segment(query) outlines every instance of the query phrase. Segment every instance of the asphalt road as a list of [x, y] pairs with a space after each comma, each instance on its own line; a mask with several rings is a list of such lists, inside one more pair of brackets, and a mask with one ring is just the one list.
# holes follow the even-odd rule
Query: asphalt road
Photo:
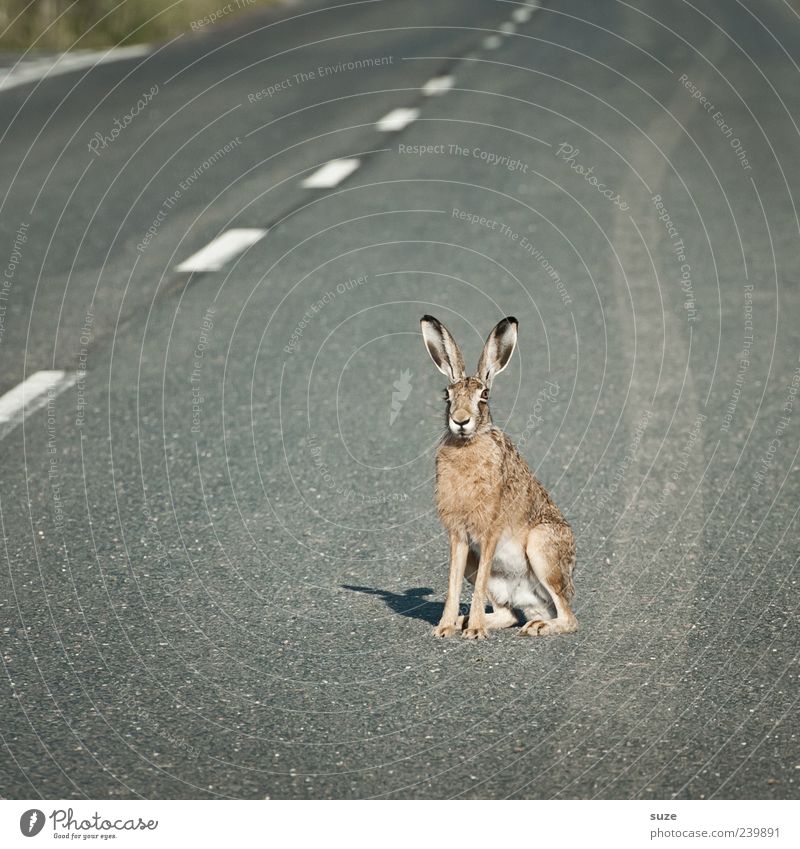
[[[800, 779], [797, 727], [800, 315], [797, 92], [800, 19], [787, 3], [567, 0], [527, 13], [518, 2], [300, 3], [225, 20], [140, 56], [0, 90], [0, 221], [3, 279], [0, 394], [41, 368], [80, 372], [80, 379], [0, 440], [2, 686], [0, 792], [5, 798], [405, 798], [797, 798]], [[473, 365], [489, 327], [507, 313], [520, 320], [520, 345], [493, 391], [493, 411], [573, 524], [578, 546], [576, 636], [526, 640], [507, 630], [482, 643], [432, 638], [446, 588], [447, 546], [433, 508], [433, 457], [441, 426], [441, 379], [424, 351], [417, 323], [423, 313], [434, 313], [456, 333]], [[269, 229], [266, 236], [216, 272], [185, 274], [175, 266], [232, 227]], [[301, 186], [321, 164], [344, 156], [361, 166], [330, 190]], [[419, 109], [416, 120], [396, 132], [380, 132], [375, 122], [395, 108]], [[452, 76], [447, 92], [425, 95], [428, 79]]]

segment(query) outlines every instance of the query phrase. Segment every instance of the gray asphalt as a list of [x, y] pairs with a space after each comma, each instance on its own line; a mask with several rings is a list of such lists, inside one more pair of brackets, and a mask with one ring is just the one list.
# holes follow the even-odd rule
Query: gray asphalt
[[[2, 686], [0, 792], [5, 798], [797, 798], [800, 775], [796, 714], [800, 379], [797, 64], [800, 22], [789, 4], [569, 1], [547, 4], [507, 33], [516, 2], [303, 3], [247, 14], [130, 59], [1, 92], [0, 225], [4, 273], [19, 242], [0, 340], [0, 392], [41, 368], [86, 369], [86, 376], [0, 441]], [[489, 327], [508, 313], [520, 319], [520, 347], [493, 389], [493, 416], [515, 439], [576, 530], [578, 634], [528, 640], [504, 631], [481, 643], [432, 638], [446, 588], [447, 546], [433, 508], [433, 456], [442, 425], [441, 378], [424, 351], [417, 323], [428, 312], [448, 324], [474, 363]], [[233, 226], [270, 228], [267, 236], [218, 273], [177, 274], [174, 265]], [[303, 189], [299, 181], [321, 163], [354, 155], [362, 166], [332, 191]], [[97, 156], [87, 148], [156, 85], [158, 93]], [[396, 107], [417, 107], [419, 119], [398, 133], [378, 133], [374, 122]], [[302, 78], [318, 68], [367, 58], [383, 64]], [[426, 98], [423, 83], [445, 73], [455, 79], [448, 93]], [[188, 186], [141, 246], [164, 203], [187, 178]], [[289, 79], [273, 96], [257, 93]]]

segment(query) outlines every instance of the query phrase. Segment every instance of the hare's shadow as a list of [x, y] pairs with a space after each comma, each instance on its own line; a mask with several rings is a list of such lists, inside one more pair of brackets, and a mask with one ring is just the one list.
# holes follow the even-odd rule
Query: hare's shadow
[[379, 596], [392, 611], [398, 614], [427, 622], [432, 625], [436, 625], [440, 620], [444, 607], [444, 603], [429, 601], [425, 598], [434, 591], [428, 587], [410, 588], [401, 593], [396, 593], [386, 590], [362, 586], [342, 585], [344, 589], [371, 595]]

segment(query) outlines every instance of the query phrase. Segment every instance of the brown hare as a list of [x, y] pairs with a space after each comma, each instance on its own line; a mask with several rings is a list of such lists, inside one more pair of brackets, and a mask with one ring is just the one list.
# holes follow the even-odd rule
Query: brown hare
[[[507, 316], [494, 327], [486, 342], [474, 377], [466, 376], [462, 353], [450, 333], [438, 320], [426, 314], [420, 321], [426, 348], [437, 367], [450, 381], [445, 393], [446, 429], [436, 454], [436, 501], [439, 518], [450, 538], [450, 566], [448, 590], [443, 615], [433, 634], [445, 638], [462, 629], [463, 638], [484, 639], [490, 629], [505, 628], [518, 623], [520, 611], [527, 620], [519, 632], [526, 635], [552, 635], [577, 631], [578, 623], [570, 605], [574, 592], [572, 573], [576, 556], [572, 529], [507, 435], [492, 424], [488, 401], [493, 378], [507, 366], [517, 341], [518, 321]], [[467, 618], [458, 615], [463, 577], [475, 586]], [[491, 602], [493, 613], [485, 613], [486, 599]]]

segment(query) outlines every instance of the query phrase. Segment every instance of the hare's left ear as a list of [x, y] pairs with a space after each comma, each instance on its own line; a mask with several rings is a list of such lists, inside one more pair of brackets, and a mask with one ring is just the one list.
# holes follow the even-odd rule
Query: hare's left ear
[[518, 334], [518, 320], [510, 315], [500, 321], [491, 332], [485, 344], [478, 366], [477, 375], [489, 388], [495, 376], [505, 369], [515, 348]]
[[465, 370], [464, 361], [459, 347], [452, 336], [444, 325], [431, 315], [424, 315], [420, 322], [422, 333], [427, 350], [438, 369], [447, 376], [451, 383], [457, 383], [465, 377]]

